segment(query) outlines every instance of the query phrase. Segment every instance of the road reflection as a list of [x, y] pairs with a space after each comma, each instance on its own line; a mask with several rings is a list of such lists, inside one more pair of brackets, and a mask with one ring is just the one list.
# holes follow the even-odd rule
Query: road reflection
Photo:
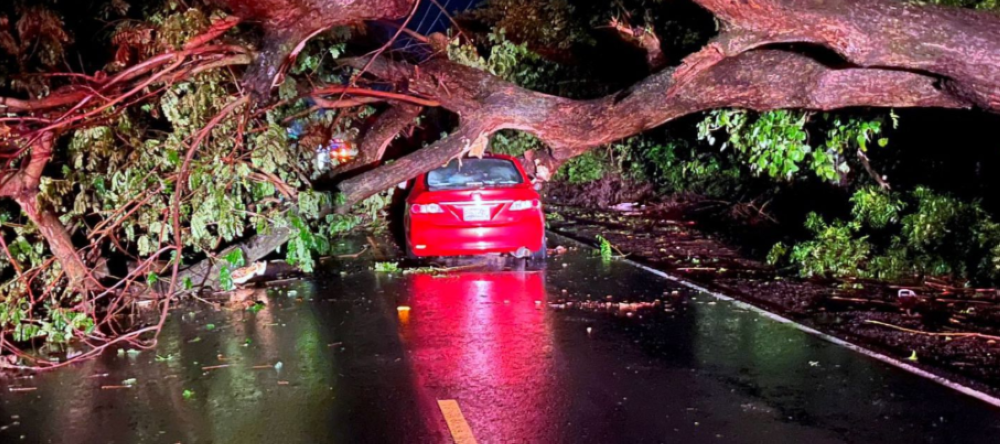
[[440, 399], [457, 399], [477, 435], [499, 437], [510, 442], [551, 442], [549, 420], [544, 414], [553, 403], [552, 353], [553, 349], [552, 327], [545, 310], [546, 295], [544, 271], [517, 271], [462, 272], [443, 275], [419, 274], [408, 276], [409, 291], [405, 300], [399, 301], [410, 305], [411, 311], [402, 311], [400, 334], [405, 347], [411, 351], [411, 361], [416, 383], [424, 395]]
[[[664, 442], [705, 443], [980, 442], [1000, 429], [1000, 415], [975, 400], [815, 338], [753, 312], [685, 290], [620, 261], [606, 263], [589, 254], [572, 252], [550, 258], [547, 271], [524, 266], [524, 261], [490, 259], [447, 263], [447, 272], [380, 273], [364, 262], [340, 263], [315, 280], [237, 294], [218, 309], [200, 302], [180, 306], [164, 329], [158, 349], [139, 353], [113, 350], [97, 359], [50, 373], [0, 376], [0, 442], [369, 443], [433, 443], [452, 442], [437, 400], [456, 400], [479, 442]], [[267, 307], [255, 314], [245, 308], [260, 299]]]

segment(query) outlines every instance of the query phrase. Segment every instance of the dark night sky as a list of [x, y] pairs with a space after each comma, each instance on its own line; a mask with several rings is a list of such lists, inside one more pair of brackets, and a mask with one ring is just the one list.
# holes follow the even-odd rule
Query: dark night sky
[[[417, 12], [410, 24], [409, 28], [425, 35], [439, 31], [443, 31], [451, 26], [448, 19], [432, 1], [428, 0], [422, 0]], [[453, 15], [467, 10], [471, 8], [481, 0], [437, 0], [447, 11]]]

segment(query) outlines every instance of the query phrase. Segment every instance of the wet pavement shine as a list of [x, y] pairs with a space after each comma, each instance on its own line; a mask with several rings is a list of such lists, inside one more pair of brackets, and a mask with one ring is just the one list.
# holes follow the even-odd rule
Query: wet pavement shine
[[[239, 291], [227, 310], [213, 310], [201, 302], [178, 308], [165, 328], [158, 349], [138, 353], [116, 350], [77, 366], [30, 377], [8, 376], [0, 380], [0, 442], [105, 443], [425, 443], [471, 442], [492, 443], [983, 443], [1000, 441], [1000, 411], [980, 401], [709, 296], [693, 292], [623, 262], [606, 263], [585, 251], [572, 251], [537, 269], [499, 258], [449, 273], [379, 273], [362, 261], [330, 267], [315, 279], [279, 288]], [[256, 313], [241, 308], [242, 301], [262, 300], [267, 307]]]

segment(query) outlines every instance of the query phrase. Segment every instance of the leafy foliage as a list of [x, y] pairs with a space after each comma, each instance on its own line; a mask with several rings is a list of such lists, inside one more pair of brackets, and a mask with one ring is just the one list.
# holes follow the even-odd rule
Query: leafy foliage
[[905, 208], [905, 204], [895, 195], [883, 192], [875, 187], [866, 187], [857, 191], [850, 199], [853, 204], [852, 212], [855, 221], [875, 229], [884, 229], [890, 224], [899, 222], [899, 213]]
[[486, 24], [495, 29], [510, 29], [512, 38], [521, 42], [531, 42], [536, 46], [565, 50], [570, 49], [576, 43], [592, 43], [592, 39], [581, 22], [575, 18], [576, 6], [568, 0], [558, 0], [541, 2], [530, 0], [487, 0], [484, 4], [468, 13], [469, 18]]
[[488, 57], [483, 57], [475, 45], [468, 43], [464, 43], [457, 37], [449, 42], [447, 54], [452, 61], [482, 70], [526, 88], [543, 91], [549, 91], [553, 85], [553, 80], [559, 73], [559, 65], [548, 61], [529, 49], [525, 43], [517, 44], [507, 39], [505, 28], [501, 28], [496, 32], [492, 32], [486, 35], [487, 39]]
[[[138, 103], [109, 107], [95, 124], [74, 128], [58, 142], [52, 168], [42, 177], [38, 202], [59, 214], [61, 222], [93, 245], [82, 251], [127, 261], [135, 279], [154, 286], [176, 260], [184, 266], [212, 257], [222, 289], [233, 289], [233, 271], [247, 264], [240, 248], [219, 258], [217, 252], [253, 235], [289, 228], [293, 234], [283, 252], [288, 262], [307, 272], [315, 270], [315, 255], [329, 252], [330, 239], [369, 221], [383, 225], [386, 196], [366, 200], [352, 215], [327, 215], [334, 199], [329, 194], [313, 191], [312, 184], [325, 170], [316, 161], [316, 147], [334, 136], [354, 138], [358, 127], [374, 110], [367, 105], [336, 111], [310, 110], [311, 103], [297, 97], [296, 81], [339, 82], [341, 70], [333, 60], [341, 55], [351, 30], [338, 28], [321, 35], [303, 50], [282, 87], [285, 101], [258, 114], [244, 105], [228, 110], [241, 95], [240, 79], [228, 70], [216, 67], [168, 82], [154, 84]], [[0, 226], [10, 257], [0, 253], [0, 328], [18, 343], [40, 337], [50, 344], [63, 344], [94, 329], [92, 317], [79, 311], [81, 296], [71, 291], [37, 228], [21, 214], [0, 212]], [[189, 8], [173, 1], [141, 9], [141, 19], [119, 20], [104, 36], [116, 54], [103, 68], [108, 72], [123, 71], [164, 51], [180, 48], [226, 14], [207, 5]], [[38, 12], [23, 10], [20, 19], [34, 21], [19, 34], [12, 32], [0, 6], [0, 57], [14, 57], [21, 61], [20, 71], [28, 73], [47, 58], [66, 49], [56, 45], [70, 42], [70, 35], [50, 29], [63, 21], [40, 6]], [[171, 209], [182, 166], [187, 174], [179, 210], [183, 252], [172, 251], [175, 235]], [[39, 270], [32, 280], [20, 279], [14, 270]], [[29, 43], [37, 49], [30, 55], [22, 54], [20, 45]], [[43, 93], [53, 80], [45, 79], [32, 92]], [[129, 11], [119, 6], [108, 11], [109, 16]], [[185, 279], [180, 288], [190, 289], [194, 283]]]
[[603, 178], [609, 169], [600, 152], [592, 151], [573, 158], [568, 161], [559, 169], [554, 177], [555, 180], [563, 181], [573, 184], [578, 184], [590, 182]]
[[[1000, 278], [1000, 226], [977, 202], [968, 202], [918, 186], [914, 191], [904, 196], [884, 193], [873, 188], [859, 189], [852, 198], [852, 220], [827, 223], [817, 214], [811, 212], [805, 226], [813, 234], [813, 238], [797, 244], [790, 251], [789, 262], [795, 266], [803, 276], [858, 277], [885, 279], [897, 279], [915, 275], [951, 275], [975, 281], [990, 282]], [[789, 251], [785, 244], [777, 244], [768, 257], [771, 263], [781, 263]], [[875, 242], [870, 235], [878, 235], [883, 241]]]
[[652, 144], [642, 151], [649, 178], [666, 192], [673, 193], [696, 193], [711, 197], [721, 197], [733, 194], [739, 189], [741, 179], [743, 179], [739, 166], [727, 156], [701, 152], [682, 139], [669, 139], [659, 143]]
[[[765, 174], [773, 178], [788, 180], [796, 176], [804, 167], [823, 180], [834, 181], [851, 171], [845, 156], [853, 147], [865, 152], [870, 142], [882, 132], [882, 122], [877, 119], [842, 118], [825, 113], [820, 116], [818, 130], [826, 136], [822, 145], [811, 146], [807, 124], [813, 116], [805, 112], [785, 110], [778, 110], [761, 113], [755, 117], [746, 111], [732, 110], [717, 110], [709, 113], [708, 117], [698, 125], [698, 137], [713, 146], [717, 141], [715, 133], [721, 130], [728, 136], [719, 148], [723, 151], [731, 147], [743, 156], [754, 174]], [[889, 142], [886, 138], [880, 138], [877, 143], [883, 147]]]
[[[817, 213], [810, 213], [806, 221], [806, 228], [814, 234], [815, 238], [795, 245], [791, 251], [791, 260], [798, 268], [802, 277], [827, 276], [841, 278], [858, 274], [858, 265], [868, 259], [871, 248], [865, 236], [855, 237], [858, 227], [856, 223], [846, 223], [838, 221], [828, 225]], [[768, 256], [771, 261], [777, 261], [788, 248], [779, 243]]]
[[242, 250], [238, 248], [233, 250], [224, 257], [220, 269], [220, 277], [219, 275], [220, 284], [223, 290], [232, 290], [234, 286], [232, 271], [245, 265], [245, 259]]
[[545, 149], [544, 143], [532, 134], [524, 132], [512, 130], [502, 130], [494, 134], [490, 142], [490, 150], [495, 153], [515, 156], [519, 156], [528, 151]]
[[983, 10], [1000, 10], [1000, 1], [996, 0], [924, 0], [919, 2], [911, 1], [915, 3], [926, 3], [967, 8], [971, 8]]

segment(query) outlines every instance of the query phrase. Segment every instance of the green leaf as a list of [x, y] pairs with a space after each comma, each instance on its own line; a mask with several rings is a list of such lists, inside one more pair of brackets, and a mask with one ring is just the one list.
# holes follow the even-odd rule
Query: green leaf
[[387, 273], [399, 272], [399, 268], [398, 263], [394, 262], [376, 262], [374, 267], [375, 271]]
[[259, 312], [265, 308], [265, 304], [259, 301], [247, 308], [247, 312], [248, 311], [252, 313], [255, 314]]
[[220, 267], [218, 278], [220, 287], [223, 291], [230, 291], [234, 289], [235, 285], [232, 276], [232, 272], [229, 267], [225, 266]]
[[147, 285], [151, 287], [156, 284], [159, 280], [159, 276], [155, 273], [151, 271], [147, 274], [146, 279], [146, 281]]
[[168, 152], [167, 150], [167, 155], [168, 161], [172, 164], [176, 166], [180, 166], [181, 164], [181, 160], [178, 152], [173, 150], [169, 150]]
[[225, 255], [224, 259], [231, 267], [236, 268], [242, 267], [245, 265], [243, 252], [241, 248], [235, 248]]
[[16, 326], [13, 333], [13, 340], [19, 342], [24, 342], [37, 337], [44, 335], [39, 326], [32, 324], [21, 323]]

